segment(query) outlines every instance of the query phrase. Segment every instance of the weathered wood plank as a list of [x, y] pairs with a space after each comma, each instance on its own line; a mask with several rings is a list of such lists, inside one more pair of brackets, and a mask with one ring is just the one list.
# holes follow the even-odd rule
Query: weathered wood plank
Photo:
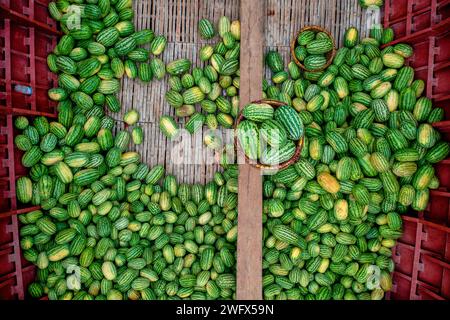
[[[237, 299], [244, 300], [262, 300], [262, 214], [262, 180], [259, 170], [243, 163], [239, 168], [238, 224], [237, 291]], [[253, 0], [241, 0], [241, 25], [240, 100], [241, 108], [250, 101], [260, 99], [262, 94], [263, 56], [265, 11], [261, 1], [256, 6]]]

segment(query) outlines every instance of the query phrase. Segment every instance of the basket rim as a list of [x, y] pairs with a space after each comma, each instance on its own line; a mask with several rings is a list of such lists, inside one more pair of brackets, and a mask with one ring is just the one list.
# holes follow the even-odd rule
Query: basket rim
[[[319, 72], [324, 70], [330, 66], [336, 54], [336, 45], [335, 40], [331, 34], [328, 30], [321, 26], [315, 25], [310, 25], [304, 27], [297, 32], [291, 42], [290, 50], [292, 58], [297, 65], [303, 70], [307, 72]], [[327, 62], [322, 68], [312, 70], [308, 70], [298, 59], [295, 54], [295, 50], [298, 37], [301, 33], [308, 30], [312, 30], [320, 32], [323, 32], [327, 34], [331, 40], [333, 44], [333, 49], [327, 55]]]
[[[304, 134], [297, 143], [296, 151], [295, 152], [291, 159], [277, 165], [269, 166], [271, 165], [265, 165], [259, 162], [254, 163], [254, 160], [250, 160], [244, 152], [242, 152], [245, 158], [245, 163], [250, 165], [258, 169], [270, 171], [275, 170], [282, 170], [288, 167], [297, 162], [299, 158], [304, 145]], [[240, 148], [242, 149], [238, 140], [237, 133], [237, 129], [240, 123], [244, 118], [241, 110], [236, 120], [234, 128], [234, 145], [236, 152]], [[283, 106], [287, 104], [280, 101], [269, 99], [263, 99], [250, 102], [256, 104], [261, 103], [265, 103], [270, 105], [275, 108]]]

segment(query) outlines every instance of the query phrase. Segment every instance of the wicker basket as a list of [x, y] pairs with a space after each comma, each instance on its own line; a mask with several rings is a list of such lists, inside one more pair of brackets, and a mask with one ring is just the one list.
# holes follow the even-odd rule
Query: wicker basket
[[[303, 28], [299, 31], [291, 42], [291, 49], [290, 47], [292, 57], [295, 62], [302, 70], [310, 72], [319, 72], [325, 69], [329, 66], [330, 66], [336, 53], [336, 47], [334, 39], [330, 32], [322, 27], [313, 25], [314, 26], [307, 26]], [[295, 50], [297, 42], [298, 36], [305, 31], [323, 32], [327, 34], [333, 43], [333, 50], [327, 53], [327, 63], [321, 68], [313, 70], [308, 70], [297, 58], [295, 54]]]
[[[250, 160], [244, 152], [242, 152], [244, 155], [246, 163], [251, 165], [257, 168], [268, 172], [276, 170], [281, 170], [286, 168], [298, 161], [304, 144], [304, 137], [303, 135], [299, 141], [298, 140], [297, 147], [295, 153], [291, 159], [278, 165], [273, 166], [265, 165], [258, 162], [256, 164], [254, 160]], [[241, 111], [236, 121], [234, 129], [235, 130], [234, 139], [235, 150], [238, 150], [239, 144], [237, 136], [237, 129], [240, 123], [244, 118]], [[274, 109], [287, 104], [274, 100], [262, 99], [264, 100], [255, 101], [251, 102], [256, 104], [261, 103], [265, 103], [271, 105]]]

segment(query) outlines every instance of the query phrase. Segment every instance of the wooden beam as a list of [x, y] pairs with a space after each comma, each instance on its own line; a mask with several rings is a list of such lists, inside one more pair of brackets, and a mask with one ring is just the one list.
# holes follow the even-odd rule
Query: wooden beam
[[[247, 164], [239, 164], [238, 224], [237, 265], [237, 300], [262, 300], [262, 294], [262, 177], [259, 170]], [[241, 0], [240, 16], [241, 26], [240, 86], [240, 106], [241, 110], [247, 103], [262, 98], [263, 65], [264, 23], [264, 1], [246, 0]], [[238, 150], [238, 160], [243, 158]]]

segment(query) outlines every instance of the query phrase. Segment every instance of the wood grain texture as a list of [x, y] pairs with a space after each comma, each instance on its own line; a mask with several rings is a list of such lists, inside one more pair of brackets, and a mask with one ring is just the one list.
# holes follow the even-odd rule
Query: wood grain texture
[[[238, 225], [237, 270], [237, 300], [262, 300], [262, 295], [262, 193], [262, 177], [259, 170], [247, 164], [241, 164], [239, 168]], [[241, 0], [241, 21], [240, 94], [240, 105], [241, 109], [248, 103], [262, 98], [263, 53], [264, 37], [264, 6], [260, 6], [261, 1]]]

